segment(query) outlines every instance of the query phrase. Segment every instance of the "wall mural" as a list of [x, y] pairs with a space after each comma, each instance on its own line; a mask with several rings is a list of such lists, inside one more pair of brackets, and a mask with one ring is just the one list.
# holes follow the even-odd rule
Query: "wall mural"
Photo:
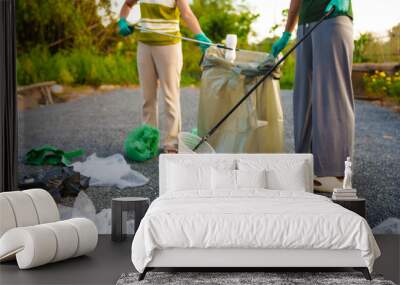
[[[274, 57], [256, 51], [270, 51], [276, 38], [273, 31], [261, 41], [249, 41], [253, 23], [257, 22], [257, 15], [247, 8], [237, 10], [231, 1], [222, 1], [217, 14], [211, 4], [201, 6], [199, 1], [193, 1], [192, 9], [202, 25], [204, 36], [195, 38], [202, 43], [199, 49], [194, 42], [182, 41], [183, 59], [177, 50], [158, 55], [159, 66], [163, 66], [163, 61], [172, 60], [175, 66], [184, 65], [180, 76], [181, 88], [177, 96], [170, 89], [169, 83], [153, 74], [146, 57], [146, 49], [137, 41], [141, 31], [134, 30], [130, 21], [120, 21], [115, 7], [108, 0], [66, 1], [17, 1], [17, 39], [18, 121], [19, 127], [18, 180], [20, 189], [44, 188], [56, 199], [63, 218], [85, 216], [95, 221], [101, 233], [110, 233], [110, 207], [112, 198], [134, 196], [155, 199], [158, 195], [158, 153], [175, 151], [178, 132], [183, 131], [189, 136], [204, 135], [254, 83], [254, 79], [274, 64]], [[355, 92], [355, 130], [354, 155], [346, 162], [345, 195], [353, 195], [349, 188], [356, 189], [356, 196], [366, 198], [366, 218], [375, 233], [400, 233], [400, 147], [399, 87], [400, 83], [399, 65], [385, 65], [383, 61], [399, 61], [399, 25], [391, 28], [387, 41], [375, 41], [371, 33], [355, 39], [353, 84]], [[294, 124], [299, 123], [298, 117], [293, 117], [293, 89], [295, 70], [295, 55], [291, 54], [273, 76], [275, 80], [269, 79], [214, 135], [208, 143], [218, 152], [293, 153], [295, 149], [294, 136]], [[199, 63], [203, 58], [202, 50], [209, 39], [216, 43], [225, 42], [226, 35], [234, 34], [240, 51], [235, 54], [236, 60], [244, 63], [239, 67], [232, 64], [232, 54], [225, 58], [223, 49], [210, 47], [203, 63], [204, 74]], [[345, 140], [343, 117], [337, 119], [336, 141]], [[203, 20], [207, 17], [224, 19], [220, 26]], [[158, 40], [172, 41], [174, 48], [179, 40], [158, 34]], [[186, 37], [195, 37], [190, 29], [182, 27], [181, 34]], [[342, 174], [333, 176], [344, 176], [346, 155], [341, 160]], [[376, 57], [377, 46], [385, 52], [385, 57]], [[232, 67], [221, 72], [221, 62]], [[363, 62], [379, 62], [367, 67]], [[332, 193], [317, 192], [330, 198]], [[269, 59], [273, 62], [260, 68]], [[327, 133], [330, 128], [318, 130]], [[233, 80], [239, 71], [242, 75]], [[336, 149], [328, 144], [326, 149]], [[286, 44], [294, 45], [293, 39]], [[153, 90], [159, 86], [158, 94]], [[379, 104], [370, 98], [379, 100]]]

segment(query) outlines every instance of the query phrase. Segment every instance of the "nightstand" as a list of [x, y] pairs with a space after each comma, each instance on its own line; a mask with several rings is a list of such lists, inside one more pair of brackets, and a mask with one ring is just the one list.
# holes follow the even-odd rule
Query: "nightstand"
[[361, 217], [366, 218], [366, 200], [363, 198], [356, 198], [358, 199], [346, 200], [334, 200], [332, 199], [333, 202], [340, 205], [345, 208], [354, 212], [360, 215]]
[[150, 199], [141, 197], [122, 197], [112, 199], [112, 240], [115, 241], [120, 242], [126, 239], [127, 233], [127, 222], [128, 212], [131, 211], [134, 213], [135, 229], [135, 234], [140, 223], [146, 212], [150, 204]]

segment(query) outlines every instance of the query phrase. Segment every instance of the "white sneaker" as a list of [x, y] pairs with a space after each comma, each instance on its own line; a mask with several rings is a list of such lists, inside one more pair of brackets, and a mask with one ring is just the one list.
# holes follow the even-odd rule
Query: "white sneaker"
[[315, 177], [314, 180], [314, 189], [315, 191], [332, 193], [334, 190], [334, 188], [342, 188], [343, 182], [343, 180], [336, 177]]

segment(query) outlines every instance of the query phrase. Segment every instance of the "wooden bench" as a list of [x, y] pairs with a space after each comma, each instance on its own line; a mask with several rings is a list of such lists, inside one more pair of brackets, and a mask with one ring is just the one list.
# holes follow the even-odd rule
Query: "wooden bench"
[[46, 81], [48, 82], [43, 82], [25, 86], [21, 86], [17, 87], [17, 95], [23, 96], [30, 93], [39, 91], [40, 95], [41, 94], [42, 98], [46, 105], [53, 104], [54, 104], [54, 102], [51, 91], [51, 87], [57, 83], [54, 81]]

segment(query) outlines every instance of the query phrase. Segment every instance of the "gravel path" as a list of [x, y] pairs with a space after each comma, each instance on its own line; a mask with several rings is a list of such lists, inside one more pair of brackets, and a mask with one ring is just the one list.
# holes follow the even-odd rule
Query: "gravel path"
[[[19, 165], [20, 177], [38, 172], [40, 168], [31, 166], [27, 166], [22, 163], [23, 156], [29, 149], [45, 144], [50, 144], [68, 150], [83, 148], [87, 155], [94, 153], [102, 157], [111, 155], [122, 151], [123, 141], [130, 130], [140, 125], [140, 117], [142, 100], [138, 90], [126, 89], [120, 89], [102, 95], [87, 97], [77, 101], [43, 107], [19, 113]], [[368, 202], [367, 208], [368, 220], [372, 227], [389, 217], [400, 217], [400, 115], [370, 103], [357, 101], [356, 105], [357, 121], [354, 183], [360, 195], [367, 198]], [[150, 178], [150, 182], [142, 187], [120, 190], [109, 187], [90, 187], [86, 192], [93, 201], [98, 211], [105, 208], [110, 208], [111, 197], [128, 196], [147, 196], [154, 200], [158, 195], [158, 160], [154, 159], [144, 163], [133, 163], [131, 167]], [[184, 88], [182, 92], [183, 130], [189, 130], [196, 127], [198, 90], [193, 88]], [[286, 152], [293, 152], [293, 137], [291, 91], [282, 91], [282, 98], [285, 116]], [[63, 204], [70, 206], [73, 202], [73, 198], [63, 199]], [[161, 105], [161, 119], [164, 112]]]

